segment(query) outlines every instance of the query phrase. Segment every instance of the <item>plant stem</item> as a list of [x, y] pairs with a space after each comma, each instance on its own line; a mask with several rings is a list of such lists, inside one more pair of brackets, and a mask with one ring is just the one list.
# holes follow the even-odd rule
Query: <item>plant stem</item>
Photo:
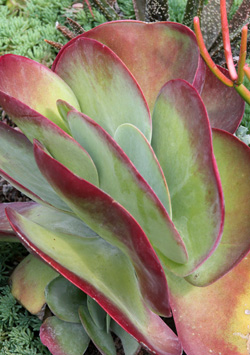
[[242, 84], [240, 85], [235, 85], [234, 87], [239, 94], [245, 101], [246, 102], [250, 105], [250, 91]]
[[244, 26], [242, 30], [241, 42], [239, 59], [238, 66], [238, 79], [237, 84], [239, 85], [243, 83], [244, 77], [245, 71], [244, 73], [244, 68], [246, 60], [247, 48], [247, 34], [248, 30], [247, 26]]

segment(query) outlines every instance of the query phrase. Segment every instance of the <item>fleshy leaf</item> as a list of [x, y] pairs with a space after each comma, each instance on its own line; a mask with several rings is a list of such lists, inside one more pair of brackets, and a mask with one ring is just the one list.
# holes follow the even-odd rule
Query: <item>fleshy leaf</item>
[[250, 148], [231, 134], [224, 131], [213, 129], [213, 146], [222, 184], [225, 202], [225, 221], [223, 233], [221, 241], [214, 253], [191, 275], [186, 280], [197, 286], [203, 286], [213, 282], [225, 274], [239, 262], [248, 252], [250, 248], [250, 198]]
[[54, 316], [47, 318], [40, 328], [40, 337], [43, 344], [48, 347], [52, 355], [75, 355], [84, 354], [88, 347], [90, 339], [89, 338], [81, 324], [69, 323], [61, 320]]
[[221, 279], [209, 286], [205, 287], [194, 287], [183, 279], [178, 278], [173, 275], [169, 275], [168, 279], [170, 290], [171, 304], [179, 338], [187, 355], [207, 354], [236, 355], [244, 355], [248, 354], [250, 349], [249, 330], [250, 304], [250, 257], [247, 256], [232, 270]]
[[129, 334], [122, 328], [113, 320], [111, 322], [111, 329], [120, 339], [122, 343], [124, 350], [125, 355], [134, 355], [138, 353], [140, 349], [140, 346], [138, 342]]
[[56, 233], [48, 230], [40, 225], [34, 223], [23, 217], [13, 210], [7, 208], [7, 214], [12, 226], [26, 247], [32, 250], [70, 281], [93, 298], [127, 331], [133, 336], [150, 349], [160, 355], [181, 355], [181, 348], [177, 337], [157, 315], [152, 312], [146, 307], [138, 286], [138, 281], [131, 263], [127, 257], [117, 248], [109, 244], [101, 238], [97, 237], [86, 238], [72, 234]]
[[182, 237], [187, 248], [189, 259], [187, 264], [181, 265], [175, 264], [168, 260], [161, 259], [163, 263], [179, 276], [187, 275], [200, 265], [213, 251], [217, 245], [221, 236], [224, 218], [224, 209], [221, 185], [212, 148], [212, 138], [208, 119], [205, 108], [196, 90], [189, 84], [182, 80], [174, 80], [167, 83], [161, 90], [156, 103], [153, 116], [153, 134], [152, 145], [162, 167], [168, 184], [171, 198], [174, 224]]
[[51, 157], [42, 149], [41, 145], [35, 144], [34, 151], [37, 163], [45, 177], [57, 192], [79, 217], [83, 220], [97, 233], [106, 240], [119, 248], [129, 256], [136, 270], [139, 282], [145, 299], [155, 311], [161, 314], [169, 315], [170, 311], [168, 302], [167, 287], [165, 276], [159, 260], [156, 255], [144, 232], [134, 218], [117, 202], [104, 192], [93, 185], [75, 175], [61, 164]]
[[45, 292], [45, 296], [46, 302], [53, 313], [55, 315], [61, 320], [68, 322], [75, 323], [80, 323], [80, 321], [78, 313], [78, 309], [82, 304], [86, 304], [87, 298], [86, 294], [66, 279], [60, 276], [50, 282], [46, 287]]
[[[245, 104], [243, 99], [239, 95], [233, 87], [228, 87], [223, 83], [212, 73], [210, 69], [206, 65], [206, 73], [205, 82], [201, 93], [201, 97], [206, 107], [211, 125], [213, 128], [217, 128], [225, 130], [231, 133], [234, 133], [238, 127], [242, 119], [244, 112]], [[219, 68], [228, 78], [229, 76], [228, 71], [224, 68], [220, 67]]]
[[[97, 327], [101, 329], [105, 329], [106, 327], [106, 316], [107, 314], [94, 299], [88, 296], [87, 299], [87, 305], [88, 311], [92, 319]], [[106, 330], [104, 331], [107, 333], [108, 333]]]
[[86, 116], [75, 111], [71, 111], [68, 115], [69, 125], [73, 136], [88, 152], [91, 156], [97, 168], [100, 184], [100, 188], [107, 193], [116, 201], [122, 205], [136, 220], [140, 225], [149, 239], [154, 248], [161, 251], [165, 256], [177, 262], [183, 263], [187, 261], [187, 256], [185, 246], [182, 240], [178, 234], [164, 207], [154, 192], [138, 172], [116, 142], [97, 123]]
[[101, 125], [107, 132], [113, 136], [118, 126], [124, 123], [129, 122], [135, 125], [144, 133], [149, 141], [151, 138], [151, 119], [146, 102], [139, 86], [131, 74], [121, 61], [109, 48], [94, 40], [81, 37], [77, 37], [64, 46], [53, 69], [71, 88], [74, 92], [79, 102], [82, 112], [89, 116]]
[[36, 112], [22, 103], [18, 102], [12, 98], [11, 100], [5, 102], [5, 109], [25, 135], [32, 143], [34, 139], [39, 140], [46, 148], [51, 155], [66, 166], [77, 175], [84, 178], [94, 184], [98, 186], [98, 176], [95, 165], [87, 152], [70, 136], [59, 127], [45, 117]]
[[68, 102], [77, 109], [79, 109], [79, 105], [74, 94], [67, 84], [57, 75], [45, 66], [30, 59], [12, 54], [8, 54], [0, 57], [0, 104], [4, 109], [6, 97], [5, 94], [11, 98], [15, 98], [54, 122], [63, 129], [67, 131], [67, 128], [60, 116], [57, 109], [56, 102], [58, 98]]
[[0, 175], [10, 182], [12, 185], [29, 197], [36, 201], [49, 204], [63, 210], [70, 211], [69, 207], [61, 200], [44, 178], [40, 172], [35, 161], [33, 153], [33, 146], [22, 133], [0, 122], [0, 138], [1, 142], [0, 147]]
[[58, 276], [58, 273], [47, 264], [32, 255], [28, 255], [15, 269], [11, 276], [11, 291], [13, 295], [30, 313], [40, 315], [41, 317], [43, 308], [46, 302], [45, 301], [44, 290], [46, 286], [50, 281]]
[[123, 124], [116, 130], [114, 138], [119, 145], [129, 158], [135, 166], [141, 175], [147, 182], [156, 194], [164, 206], [171, 218], [172, 214], [170, 196], [166, 180], [160, 165], [157, 159], [153, 150], [143, 134], [134, 126], [130, 124]]
[[116, 350], [113, 339], [111, 335], [111, 334], [106, 332], [105, 329], [102, 329], [96, 325], [90, 314], [86, 305], [84, 305], [79, 308], [79, 315], [83, 326], [87, 334], [88, 334], [92, 341], [102, 354], [109, 355], [116, 355]]
[[[135, 77], [142, 89], [151, 110], [152, 110], [158, 93], [161, 87], [168, 81], [172, 79], [182, 78], [192, 83], [196, 74], [199, 58], [199, 51], [194, 33], [187, 27], [180, 24], [168, 22], [147, 23], [136, 21], [117, 21], [115, 22], [102, 24], [80, 36], [94, 39], [103, 43], [113, 50], [118, 55]], [[55, 62], [60, 61], [60, 53]]]

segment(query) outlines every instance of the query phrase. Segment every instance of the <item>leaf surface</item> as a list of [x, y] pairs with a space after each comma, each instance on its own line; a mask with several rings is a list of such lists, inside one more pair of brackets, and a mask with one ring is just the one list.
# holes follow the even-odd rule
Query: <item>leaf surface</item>
[[58, 273], [47, 264], [39, 259], [32, 255], [28, 255], [26, 258], [21, 261], [15, 269], [11, 276], [11, 291], [13, 295], [30, 313], [35, 314], [42, 317], [45, 300], [44, 291], [47, 284], [52, 280], [58, 276]]
[[194, 287], [183, 279], [169, 275], [168, 279], [170, 290], [171, 304], [179, 338], [185, 351], [189, 355], [205, 354], [238, 355], [244, 355], [248, 354], [250, 349], [249, 330], [250, 304], [250, 259], [248, 255], [232, 270], [226, 275], [213, 284], [206, 287]]
[[250, 194], [250, 148], [231, 134], [221, 130], [213, 129], [213, 146], [222, 184], [225, 202], [225, 223], [221, 241], [213, 254], [196, 270], [194, 274], [188, 276], [186, 280], [198, 286], [203, 286], [211, 283], [215, 281], [226, 273], [238, 263], [248, 252], [250, 248], [250, 202], [249, 198]]
[[130, 259], [135, 267], [140, 285], [145, 298], [152, 308], [161, 314], [169, 315], [170, 311], [168, 302], [167, 287], [165, 276], [159, 260], [156, 255], [144, 232], [136, 221], [121, 205], [108, 195], [93, 185], [75, 175], [61, 164], [51, 157], [42, 149], [41, 145], [35, 144], [34, 148], [36, 160], [40, 169], [46, 178], [59, 194], [69, 205], [78, 216], [88, 224], [88, 226], [106, 240], [121, 249]]
[[0, 137], [1, 141], [0, 148], [0, 175], [10, 182], [12, 185], [29, 197], [38, 202], [55, 206], [55, 207], [63, 210], [70, 211], [69, 207], [61, 200], [44, 178], [37, 166], [34, 157], [33, 150], [33, 146], [25, 136], [20, 132], [0, 122]]
[[58, 112], [56, 104], [57, 99], [61, 99], [68, 102], [77, 109], [79, 109], [79, 105], [74, 94], [67, 84], [57, 75], [45, 66], [30, 59], [12, 54], [8, 54], [0, 57], [0, 104], [5, 110], [5, 102], [6, 98], [5, 94], [20, 101], [57, 124], [63, 129], [67, 131], [67, 128]]
[[224, 218], [224, 209], [221, 185], [212, 148], [212, 141], [211, 132], [205, 108], [196, 90], [189, 84], [182, 80], [174, 80], [167, 83], [161, 90], [156, 103], [153, 116], [153, 133], [152, 146], [163, 169], [169, 188], [172, 206], [174, 224], [182, 237], [187, 248], [189, 259], [185, 265], [175, 264], [162, 258], [163, 263], [179, 276], [187, 275], [200, 265], [213, 251], [220, 239]]
[[48, 317], [42, 325], [40, 329], [40, 337], [43, 344], [48, 347], [52, 355], [75, 355], [84, 354], [88, 347], [90, 339], [83, 328], [81, 324], [69, 323], [61, 320], [54, 316], [52, 317]]
[[[137, 21], [116, 21], [98, 26], [82, 35], [80, 37], [92, 38], [106, 45], [118, 55], [135, 77], [143, 91], [151, 111], [159, 91], [163, 84], [172, 79], [181, 78], [193, 83], [199, 59], [199, 51], [194, 33], [187, 27], [180, 24], [168, 22], [148, 23]], [[59, 60], [63, 54], [62, 50], [57, 57], [53, 65], [53, 71], [57, 68]], [[65, 46], [70, 46], [71, 41]]]
[[84, 237], [76, 235], [52, 232], [41, 226], [23, 217], [13, 210], [8, 209], [7, 213], [11, 224], [24, 244], [35, 253], [37, 254], [70, 281], [92, 297], [127, 331], [150, 349], [160, 355], [181, 355], [181, 349], [177, 337], [156, 314], [152, 313], [146, 306], [139, 291], [138, 282], [131, 263], [127, 257], [117, 248], [109, 244], [101, 238], [97, 237]]
[[166, 180], [160, 165], [149, 143], [146, 139], [144, 135], [134, 126], [130, 124], [123, 124], [116, 130], [114, 138], [119, 145], [129, 158], [141, 175], [147, 182], [156, 194], [157, 196], [163, 204], [168, 213], [171, 219], [172, 214], [170, 196]]
[[183, 263], [187, 261], [187, 256], [185, 246], [177, 232], [164, 207], [159, 200], [154, 192], [138, 172], [116, 142], [95, 122], [86, 116], [75, 111], [71, 111], [68, 115], [69, 123], [74, 138], [89, 152], [97, 168], [100, 182], [100, 188], [107, 193], [116, 201], [122, 205], [136, 220], [140, 225], [149, 239], [154, 248], [161, 250], [164, 255], [177, 262]]
[[123, 63], [109, 48], [94, 40], [82, 37], [77, 37], [60, 51], [60, 56], [54, 66], [54, 70], [73, 90], [80, 104], [81, 111], [99, 123], [107, 132], [113, 136], [117, 127], [123, 123], [129, 122], [136, 126], [144, 133], [149, 141], [151, 138], [151, 119], [148, 107], [140, 88], [134, 78]]
[[[231, 133], [234, 133], [238, 127], [242, 119], [244, 113], [245, 103], [244, 101], [236, 91], [233, 87], [228, 87], [224, 84], [212, 73], [210, 69], [206, 66], [206, 75], [204, 84], [203, 89], [201, 93], [201, 97], [206, 107], [211, 125], [213, 128], [217, 128], [225, 130]], [[221, 67], [218, 68], [223, 72], [224, 75], [229, 76], [227, 70]]]

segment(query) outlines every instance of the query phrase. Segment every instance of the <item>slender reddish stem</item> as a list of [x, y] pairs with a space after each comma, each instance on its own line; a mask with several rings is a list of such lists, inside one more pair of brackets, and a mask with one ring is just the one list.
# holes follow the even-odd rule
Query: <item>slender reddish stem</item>
[[224, 48], [225, 57], [230, 77], [232, 81], [236, 81], [238, 78], [238, 76], [234, 65], [230, 41], [228, 24], [226, 6], [226, 0], [221, 0], [220, 3], [221, 17], [222, 33]]
[[194, 21], [194, 28], [199, 48], [202, 56], [204, 60], [210, 69], [216, 76], [216, 77], [226, 85], [230, 87], [234, 86], [233, 85], [233, 82], [222, 73], [218, 68], [210, 56], [206, 48], [202, 35], [200, 27], [199, 18], [195, 16]]
[[247, 37], [248, 29], [247, 25], [242, 28], [241, 43], [239, 60], [238, 65], [238, 79], [237, 84], [241, 84], [243, 82], [244, 78], [244, 73], [245, 75], [244, 68], [246, 60], [247, 48]]
[[250, 81], [250, 67], [246, 64], [244, 67], [244, 71], [249, 81]]

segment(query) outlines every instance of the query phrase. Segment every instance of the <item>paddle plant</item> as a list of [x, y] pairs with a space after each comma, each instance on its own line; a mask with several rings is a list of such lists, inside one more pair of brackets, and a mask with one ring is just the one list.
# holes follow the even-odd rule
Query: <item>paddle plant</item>
[[[41, 331], [41, 338], [53, 354], [72, 354], [80, 336], [78, 331], [70, 333], [71, 347], [65, 348], [65, 335], [57, 330], [63, 306], [56, 311], [51, 304], [50, 290], [59, 288], [55, 280], [58, 273], [97, 302], [116, 322], [150, 352], [161, 355], [180, 355], [183, 348], [188, 355], [207, 354], [244, 355], [249, 347], [250, 287], [250, 260], [247, 256], [250, 246], [250, 199], [250, 148], [233, 135], [241, 120], [244, 110], [244, 102], [233, 88], [227, 87], [216, 78], [202, 60], [194, 33], [184, 25], [168, 22], [147, 24], [139, 21], [117, 21], [101, 25], [69, 41], [60, 51], [51, 70], [29, 59], [14, 55], [5, 55], [0, 58], [0, 104], [19, 128], [12, 128], [2, 123], [0, 127], [0, 163], [1, 175], [35, 202], [11, 203], [1, 207], [1, 240], [20, 240], [30, 252], [41, 259], [39, 267], [33, 267], [34, 257], [24, 262], [13, 276], [13, 293], [28, 307], [34, 306], [32, 313], [39, 313], [45, 300], [38, 291], [46, 289], [46, 301], [57, 318], [44, 324]], [[86, 326], [86, 302], [84, 298], [74, 302], [72, 297], [72, 304], [81, 306], [74, 309], [74, 319]], [[170, 329], [160, 316], [169, 317], [173, 314], [178, 336]], [[65, 301], [65, 308], [70, 307], [70, 301], [62, 296]], [[74, 327], [67, 326], [65, 333]]]

